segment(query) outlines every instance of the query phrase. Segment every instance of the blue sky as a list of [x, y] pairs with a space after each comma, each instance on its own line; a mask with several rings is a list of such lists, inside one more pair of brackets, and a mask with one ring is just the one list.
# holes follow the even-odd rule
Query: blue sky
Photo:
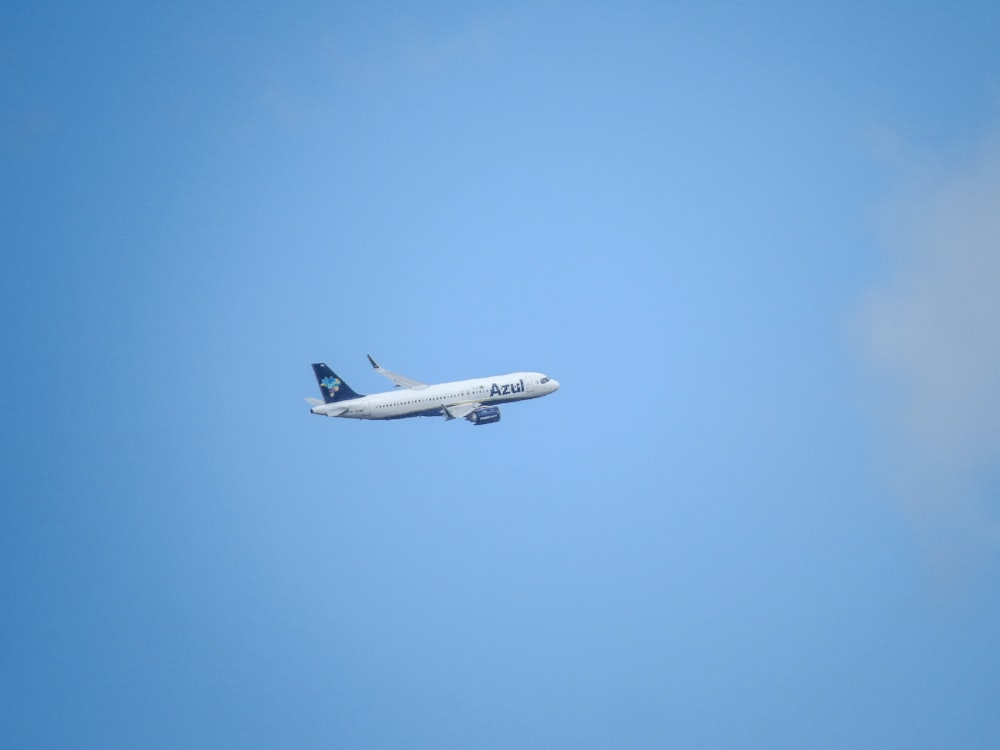
[[[1000, 13], [994, 3], [951, 4], [566, 4], [197, 4], [154, 7], [41, 3], [11, 11], [0, 32], [0, 164], [5, 417], [2, 439], [0, 744], [13, 747], [815, 747], [991, 747], [1000, 732], [998, 493], [1000, 489], [1000, 311], [994, 297], [1000, 274]], [[308, 364], [325, 360], [360, 393], [386, 387], [363, 358], [370, 351], [384, 366], [427, 382], [535, 369], [561, 380], [557, 395], [504, 408], [500, 424], [482, 428], [431, 419], [352, 424], [310, 416], [301, 397], [318, 395]]]

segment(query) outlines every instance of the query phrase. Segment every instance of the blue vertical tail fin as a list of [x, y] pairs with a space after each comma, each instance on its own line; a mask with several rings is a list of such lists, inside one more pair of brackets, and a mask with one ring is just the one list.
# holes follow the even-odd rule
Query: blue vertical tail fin
[[329, 403], [358, 398], [362, 396], [353, 390], [324, 363], [314, 363], [312, 366], [325, 403]]

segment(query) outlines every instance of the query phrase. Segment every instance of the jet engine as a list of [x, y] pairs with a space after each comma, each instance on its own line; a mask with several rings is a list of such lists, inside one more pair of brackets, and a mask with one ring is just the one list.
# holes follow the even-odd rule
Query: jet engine
[[482, 425], [494, 423], [500, 421], [500, 412], [499, 407], [493, 406], [479, 407], [467, 417], [475, 425]]

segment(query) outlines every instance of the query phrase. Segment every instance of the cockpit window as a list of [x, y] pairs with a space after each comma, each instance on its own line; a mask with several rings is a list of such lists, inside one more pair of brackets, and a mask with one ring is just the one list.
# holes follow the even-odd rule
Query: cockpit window
[[548, 382], [549, 382], [550, 378], [546, 377], [542, 377], [540, 381], [540, 384], [544, 384]]

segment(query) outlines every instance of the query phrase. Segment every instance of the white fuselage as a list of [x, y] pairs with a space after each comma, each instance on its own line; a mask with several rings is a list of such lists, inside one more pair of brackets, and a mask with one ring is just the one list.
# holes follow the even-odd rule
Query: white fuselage
[[538, 372], [517, 372], [505, 375], [456, 381], [431, 385], [419, 389], [403, 388], [315, 406], [311, 411], [316, 414], [361, 419], [394, 419], [419, 416], [447, 416], [446, 407], [460, 407], [471, 404], [494, 405], [540, 397], [558, 390], [559, 383]]

